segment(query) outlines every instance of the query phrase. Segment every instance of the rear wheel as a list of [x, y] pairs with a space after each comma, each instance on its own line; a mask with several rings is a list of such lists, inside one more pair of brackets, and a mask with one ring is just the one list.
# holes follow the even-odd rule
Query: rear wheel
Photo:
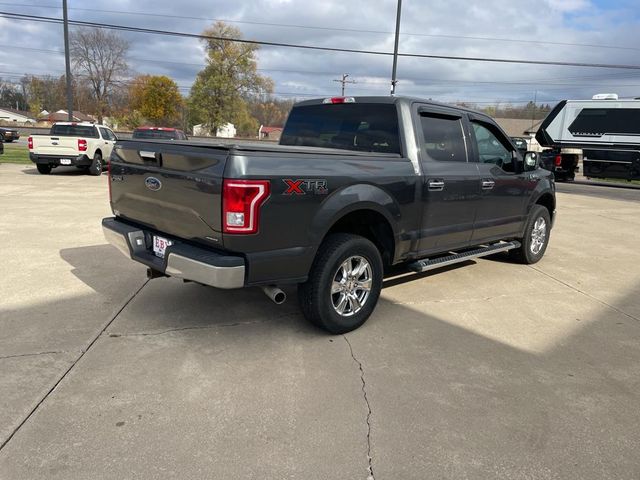
[[299, 286], [299, 302], [304, 315], [309, 321], [331, 333], [338, 334], [349, 332], [359, 327], [369, 318], [377, 303], [382, 286], [383, 274], [383, 265], [380, 253], [374, 244], [364, 237], [350, 234], [333, 234], [327, 238], [320, 248], [313, 265], [307, 282]]
[[549, 211], [544, 207], [540, 205], [535, 205], [530, 213], [524, 237], [521, 240], [521, 247], [510, 251], [509, 253], [512, 258], [520, 263], [529, 264], [533, 264], [538, 262], [543, 257], [549, 242], [551, 225]]
[[36, 166], [39, 173], [42, 174], [50, 174], [50, 173], [52, 169], [50, 165], [46, 164], [37, 164]]
[[102, 174], [103, 165], [101, 153], [96, 152], [94, 156], [93, 160], [88, 170], [90, 175], [94, 176], [98, 176]]

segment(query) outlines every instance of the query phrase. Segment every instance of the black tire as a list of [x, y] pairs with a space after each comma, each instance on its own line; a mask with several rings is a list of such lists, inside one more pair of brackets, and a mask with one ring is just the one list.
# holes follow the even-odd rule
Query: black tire
[[11, 143], [15, 140], [13, 139], [12, 139], [3, 140], [7, 143]]
[[[521, 244], [520, 248], [509, 251], [511, 258], [519, 263], [528, 264], [535, 264], [543, 257], [550, 239], [551, 223], [549, 211], [544, 207], [540, 205], [535, 205], [532, 209], [525, 230], [524, 238], [520, 239]], [[542, 226], [539, 222], [544, 222], [544, 238], [541, 244], [533, 239], [540, 240], [540, 230], [538, 229], [538, 234], [534, 236], [534, 228]]]
[[[383, 276], [383, 262], [379, 251], [371, 241], [358, 235], [340, 233], [330, 235], [320, 247], [313, 264], [307, 282], [298, 286], [298, 295], [301, 309], [307, 320], [333, 334], [342, 334], [356, 329], [368, 319], [377, 304], [382, 286]], [[353, 271], [358, 265], [363, 265], [359, 259], [364, 259], [369, 268], [357, 277], [344, 278], [342, 266], [349, 261]], [[340, 275], [341, 281], [335, 283], [344, 286], [343, 291], [332, 294], [331, 290], [335, 279]], [[364, 296], [365, 288], [360, 288], [371, 280], [368, 295]], [[343, 314], [338, 313], [343, 298], [346, 303], [342, 308]], [[363, 302], [359, 309], [354, 297]], [[339, 304], [334, 307], [334, 301]]]
[[103, 166], [102, 155], [98, 152], [96, 152], [94, 156], [93, 160], [88, 170], [89, 174], [93, 176], [99, 176], [102, 174]]
[[45, 175], [47, 175], [51, 173], [52, 168], [50, 165], [46, 164], [37, 164], [36, 166], [39, 173]]

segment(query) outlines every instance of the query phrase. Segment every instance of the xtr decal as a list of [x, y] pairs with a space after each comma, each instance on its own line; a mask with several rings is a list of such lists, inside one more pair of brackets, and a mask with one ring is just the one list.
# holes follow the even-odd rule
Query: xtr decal
[[324, 195], [328, 194], [327, 179], [283, 179], [283, 181], [288, 188], [282, 193], [287, 196], [296, 195], [305, 195], [307, 194]]

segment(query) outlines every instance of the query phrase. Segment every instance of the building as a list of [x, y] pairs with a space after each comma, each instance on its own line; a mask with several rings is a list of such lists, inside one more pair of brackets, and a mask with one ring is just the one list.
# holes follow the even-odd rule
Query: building
[[258, 136], [259, 140], [266, 140], [279, 141], [282, 133], [283, 129], [282, 127], [270, 126], [265, 126], [261, 125], [259, 129]]
[[[59, 110], [55, 112], [51, 113], [45, 110], [38, 115], [38, 122], [41, 122], [51, 124], [58, 122], [63, 122], [68, 121], [68, 112], [65, 110]], [[91, 116], [78, 111], [72, 111], [73, 121], [78, 122], [88, 122], [95, 123], [96, 119]]]
[[[233, 123], [227, 123], [217, 128], [214, 136], [222, 138], [236, 138], [236, 129]], [[193, 126], [192, 133], [193, 131], [193, 136], [212, 136], [209, 127], [203, 124], [198, 124]]]
[[36, 123], [36, 119], [28, 112], [16, 110], [11, 108], [4, 107], [0, 107], [0, 122], [23, 123], [23, 124], [30, 123]]
[[517, 137], [526, 138], [528, 145], [528, 149], [531, 151], [542, 151], [542, 148], [535, 139], [535, 135], [541, 124], [542, 120], [533, 121], [529, 119], [497, 118], [493, 118], [505, 132], [511, 137]]

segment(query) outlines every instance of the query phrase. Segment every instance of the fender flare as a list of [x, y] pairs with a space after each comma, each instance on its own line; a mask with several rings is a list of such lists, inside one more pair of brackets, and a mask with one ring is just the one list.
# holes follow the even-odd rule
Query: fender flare
[[311, 243], [316, 249], [336, 222], [349, 213], [359, 210], [370, 210], [380, 214], [386, 219], [390, 226], [395, 240], [397, 236], [396, 225], [401, 215], [399, 206], [392, 196], [381, 188], [370, 184], [355, 184], [339, 190], [335, 192], [322, 203], [321, 207], [310, 222], [309, 232]]

